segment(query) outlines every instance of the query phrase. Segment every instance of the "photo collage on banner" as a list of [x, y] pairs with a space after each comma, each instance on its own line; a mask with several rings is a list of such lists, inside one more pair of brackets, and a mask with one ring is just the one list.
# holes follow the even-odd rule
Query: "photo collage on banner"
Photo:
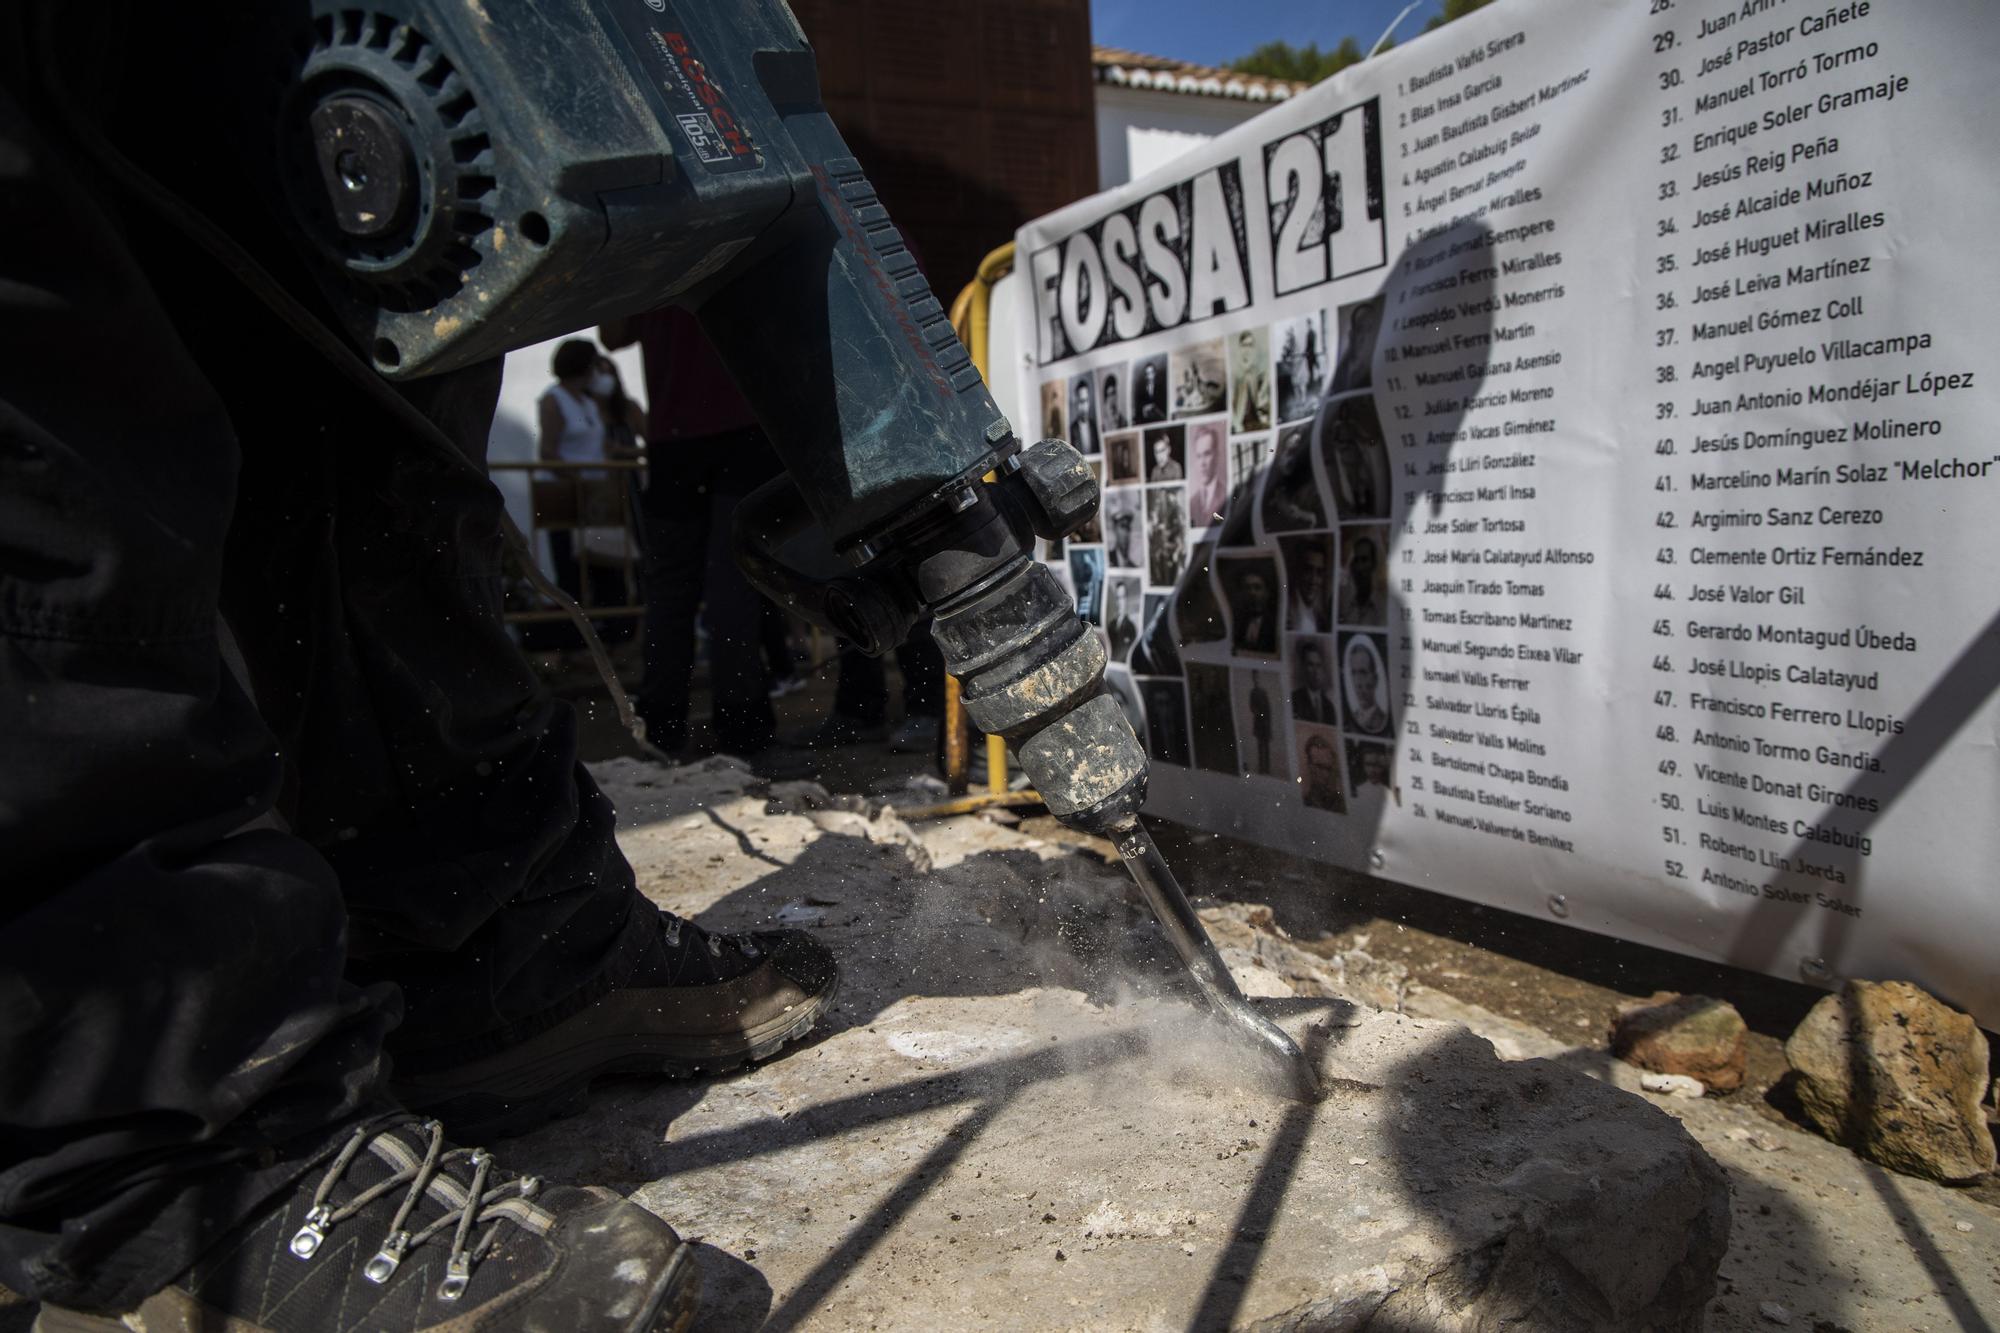
[[1391, 481], [1385, 438], [1370, 381], [1383, 300], [1379, 298], [1305, 313], [1048, 380], [1041, 385], [1042, 431], [1066, 437], [1092, 462], [1103, 496], [1097, 519], [1048, 553], [1075, 593], [1079, 614], [1101, 633], [1111, 662], [1106, 679], [1157, 762], [1276, 782], [1306, 808], [1373, 818], [1390, 797], [1395, 709], [1388, 638]]

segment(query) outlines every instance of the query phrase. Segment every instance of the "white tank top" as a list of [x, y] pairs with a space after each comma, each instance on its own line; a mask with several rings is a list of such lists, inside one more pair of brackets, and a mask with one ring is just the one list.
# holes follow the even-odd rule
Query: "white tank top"
[[563, 421], [563, 428], [557, 444], [557, 456], [562, 460], [574, 462], [602, 461], [606, 455], [606, 433], [597, 403], [587, 396], [574, 395], [556, 383], [544, 392], [544, 400], [552, 398], [558, 405]]

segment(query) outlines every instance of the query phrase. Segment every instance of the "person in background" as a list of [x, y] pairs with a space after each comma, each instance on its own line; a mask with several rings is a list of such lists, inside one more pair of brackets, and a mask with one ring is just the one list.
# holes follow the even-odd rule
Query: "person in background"
[[697, 614], [707, 634], [714, 739], [719, 749], [743, 757], [769, 748], [776, 733], [764, 649], [764, 598], [746, 581], [733, 556], [731, 534], [737, 504], [781, 469], [776, 454], [692, 314], [671, 308], [606, 324], [598, 331], [606, 346], [614, 349], [638, 343], [643, 351], [648, 403], [646, 426], [649, 466], [642, 507], [646, 536], [643, 575], [646, 603], [643, 652], [644, 676], [635, 704], [654, 744], [670, 752], [687, 746]]
[[894, 651], [902, 682], [903, 720], [892, 728], [889, 724], [889, 692], [884, 661], [869, 656], [845, 641], [840, 642], [835, 698], [831, 712], [818, 726], [792, 743], [812, 749], [884, 742], [895, 753], [936, 753], [941, 745], [946, 671], [927, 622], [913, 628], [908, 639]]
[[770, 682], [768, 694], [774, 700], [805, 689], [808, 681], [799, 669], [799, 659], [792, 640], [792, 625], [790, 615], [776, 603], [766, 599], [762, 623], [763, 647]]
[[[599, 462], [613, 456], [604, 403], [619, 391], [615, 374], [606, 372], [608, 361], [588, 339], [568, 339], [558, 345], [550, 358], [554, 381], [538, 399], [538, 458], [573, 464]], [[588, 557], [593, 547], [608, 552], [624, 543], [623, 529], [588, 526], [592, 498], [610, 473], [603, 469], [566, 467], [537, 473], [538, 479], [563, 498], [553, 504], [562, 526], [548, 525], [546, 535], [556, 584], [586, 606], [614, 604], [623, 599], [610, 570], [592, 564]], [[607, 620], [595, 622], [604, 638], [617, 638], [617, 627]], [[562, 642], [579, 647], [580, 641], [564, 636]]]
[[629, 459], [643, 456], [646, 425], [646, 413], [627, 393], [615, 362], [609, 356], [598, 355], [588, 388], [603, 420], [606, 437], [606, 456], [613, 459]]
[[559, 344], [551, 356], [553, 382], [538, 399], [538, 457], [546, 461], [593, 462], [606, 458], [606, 431], [597, 390], [610, 388], [600, 382], [599, 349], [587, 339], [568, 339]]

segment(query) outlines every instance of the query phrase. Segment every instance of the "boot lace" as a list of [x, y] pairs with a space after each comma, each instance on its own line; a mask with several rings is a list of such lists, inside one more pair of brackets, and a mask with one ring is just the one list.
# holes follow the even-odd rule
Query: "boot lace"
[[[311, 1260], [334, 1227], [398, 1188], [408, 1187], [379, 1249], [363, 1268], [366, 1280], [386, 1285], [408, 1253], [452, 1227], [446, 1274], [437, 1291], [439, 1300], [456, 1301], [466, 1293], [473, 1269], [495, 1242], [502, 1216], [493, 1209], [511, 1199], [530, 1199], [540, 1186], [537, 1177], [521, 1176], [488, 1189], [494, 1158], [483, 1148], [446, 1148], [443, 1126], [435, 1120], [421, 1126], [427, 1145], [419, 1164], [398, 1169], [337, 1207], [328, 1203], [338, 1183], [370, 1140], [391, 1135], [396, 1125], [359, 1125], [334, 1159], [316, 1189], [306, 1220], [290, 1241], [290, 1251], [301, 1260]], [[416, 1207], [447, 1165], [463, 1163], [472, 1169], [465, 1202], [413, 1233], [406, 1227]], [[494, 1222], [474, 1244], [470, 1242], [475, 1227]]]

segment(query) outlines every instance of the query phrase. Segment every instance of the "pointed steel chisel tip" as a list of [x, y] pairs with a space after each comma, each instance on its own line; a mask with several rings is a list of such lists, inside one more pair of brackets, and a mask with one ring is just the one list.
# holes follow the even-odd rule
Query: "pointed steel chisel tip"
[[1234, 1028], [1258, 1055], [1260, 1065], [1275, 1076], [1279, 1094], [1310, 1103], [1322, 1099], [1323, 1090], [1308, 1058], [1293, 1039], [1269, 1019], [1257, 1013], [1240, 991], [1191, 904], [1147, 831], [1135, 817], [1130, 825], [1115, 831], [1115, 845], [1190, 979], [1215, 1017]]

